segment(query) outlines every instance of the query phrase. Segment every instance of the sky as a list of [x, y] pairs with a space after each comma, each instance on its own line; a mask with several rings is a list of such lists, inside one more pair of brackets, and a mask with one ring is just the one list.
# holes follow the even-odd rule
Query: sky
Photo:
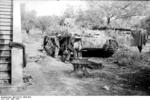
[[69, 4], [69, 6], [71, 6], [76, 10], [80, 9], [79, 8], [83, 10], [85, 10], [87, 7], [85, 1], [75, 0], [35, 0], [37, 1], [33, 0], [31, 0], [25, 1], [25, 0], [22, 2], [26, 4], [27, 11], [35, 10], [37, 12], [37, 16], [41, 16], [54, 15], [61, 16]]

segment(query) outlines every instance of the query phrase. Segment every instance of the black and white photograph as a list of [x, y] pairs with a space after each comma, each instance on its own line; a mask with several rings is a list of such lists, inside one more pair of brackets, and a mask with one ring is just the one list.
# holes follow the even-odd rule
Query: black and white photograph
[[6, 96], [10, 95], [13, 96], [24, 96], [24, 98], [32, 98], [29, 96], [108, 96], [150, 96], [150, 1], [146, 0], [145, 1], [125, 0], [0, 0], [0, 96], [0, 100], [8, 100]]

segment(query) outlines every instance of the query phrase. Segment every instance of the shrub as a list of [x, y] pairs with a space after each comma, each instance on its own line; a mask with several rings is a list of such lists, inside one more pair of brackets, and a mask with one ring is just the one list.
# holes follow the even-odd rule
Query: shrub
[[133, 50], [133, 48], [129, 48], [123, 47], [124, 48], [119, 48], [119, 50], [112, 56], [113, 62], [118, 64], [119, 65], [124, 66], [131, 65], [142, 66], [146, 66], [150, 63], [149, 62], [148, 60], [149, 60], [147, 55], [139, 53], [138, 51]]
[[124, 66], [134, 64], [134, 62], [142, 60], [141, 59], [141, 57], [139, 53], [137, 52], [124, 47], [125, 48], [119, 48], [119, 49], [113, 56], [114, 61], [115, 59], [115, 63], [117, 63], [119, 65]]

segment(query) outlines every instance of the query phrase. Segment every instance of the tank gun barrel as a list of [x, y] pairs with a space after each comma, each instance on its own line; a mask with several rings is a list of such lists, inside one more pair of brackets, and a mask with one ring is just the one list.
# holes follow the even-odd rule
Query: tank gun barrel
[[123, 31], [133, 31], [131, 29], [125, 28], [121, 28], [109, 27], [103, 26], [105, 27], [93, 27], [93, 30], [115, 30], [118, 31], [116, 30]]

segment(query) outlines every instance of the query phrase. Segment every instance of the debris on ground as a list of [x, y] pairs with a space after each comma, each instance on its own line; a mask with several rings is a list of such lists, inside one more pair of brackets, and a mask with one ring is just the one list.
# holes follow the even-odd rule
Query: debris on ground
[[103, 87], [103, 88], [108, 91], [110, 90], [110, 87], [106, 85]]

